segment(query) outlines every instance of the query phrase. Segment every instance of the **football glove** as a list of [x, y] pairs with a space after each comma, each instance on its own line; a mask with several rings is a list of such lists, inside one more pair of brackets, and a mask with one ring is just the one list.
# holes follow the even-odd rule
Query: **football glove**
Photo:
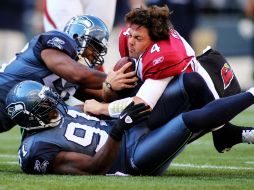
[[138, 104], [134, 105], [134, 102], [131, 102], [121, 113], [118, 119], [114, 125], [112, 129], [109, 134], [114, 140], [119, 141], [122, 139], [122, 134], [123, 136], [124, 131], [129, 129], [138, 123], [148, 119], [150, 112], [149, 106], [148, 106], [143, 103]]

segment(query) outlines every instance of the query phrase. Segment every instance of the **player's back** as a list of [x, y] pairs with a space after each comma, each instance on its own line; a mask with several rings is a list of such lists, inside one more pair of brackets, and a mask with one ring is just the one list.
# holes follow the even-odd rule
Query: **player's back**
[[178, 75], [185, 71], [190, 64], [190, 62], [195, 55], [194, 51], [190, 46], [175, 30], [171, 29], [169, 33], [169, 38], [165, 40], [161, 40], [153, 43], [150, 46], [140, 57], [137, 63], [138, 67], [138, 75], [144, 80], [148, 78], [157, 79], [161, 79], [169, 77]]

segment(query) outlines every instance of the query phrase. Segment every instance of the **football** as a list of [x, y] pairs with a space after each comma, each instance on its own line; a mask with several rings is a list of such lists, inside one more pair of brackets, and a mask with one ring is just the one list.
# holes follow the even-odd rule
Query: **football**
[[124, 73], [126, 73], [130, 72], [135, 71], [135, 62], [132, 58], [128, 57], [121, 57], [123, 58], [119, 59], [113, 68], [114, 71], [116, 71], [123, 67], [126, 63], [131, 62], [132, 62], [132, 65], [127, 68]]
[[[121, 57], [123, 58], [119, 59], [113, 68], [114, 71], [116, 71], [122, 68], [126, 63], [131, 62], [133, 63], [126, 69], [124, 73], [126, 73], [130, 72], [135, 71], [135, 62], [132, 58], [128, 57]], [[136, 94], [137, 90], [136, 86], [135, 88], [131, 89], [125, 89], [118, 91], [117, 92], [118, 97], [119, 99], [133, 96]]]

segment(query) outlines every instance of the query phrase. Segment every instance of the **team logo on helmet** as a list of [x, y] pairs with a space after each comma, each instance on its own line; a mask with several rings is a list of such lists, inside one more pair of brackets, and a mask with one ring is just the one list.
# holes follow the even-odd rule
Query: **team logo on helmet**
[[[92, 27], [93, 26], [93, 22], [86, 17], [81, 17], [80, 20], [81, 23], [88, 28]], [[79, 22], [78, 24], [80, 24]]]
[[224, 90], [230, 85], [232, 80], [233, 80], [234, 76], [234, 74], [232, 70], [232, 69], [228, 63], [225, 63], [222, 68], [221, 71], [221, 76], [223, 81], [224, 89]]
[[9, 105], [6, 107], [8, 115], [12, 118], [11, 119], [15, 118], [18, 114], [25, 111], [26, 110], [25, 105], [23, 102], [16, 102], [18, 103], [13, 103]]

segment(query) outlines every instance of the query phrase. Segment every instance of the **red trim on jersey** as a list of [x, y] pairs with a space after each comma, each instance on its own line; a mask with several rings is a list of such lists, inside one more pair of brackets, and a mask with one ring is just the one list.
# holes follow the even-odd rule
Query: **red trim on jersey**
[[43, 0], [43, 6], [44, 14], [46, 17], [46, 18], [51, 25], [56, 29], [57, 29], [56, 25], [53, 20], [50, 16], [47, 9], [47, 0]]
[[127, 46], [128, 42], [128, 38], [127, 29], [129, 28], [125, 27], [123, 28], [122, 28], [120, 33], [119, 36], [119, 52], [121, 57], [127, 57], [129, 56], [128, 45]]

